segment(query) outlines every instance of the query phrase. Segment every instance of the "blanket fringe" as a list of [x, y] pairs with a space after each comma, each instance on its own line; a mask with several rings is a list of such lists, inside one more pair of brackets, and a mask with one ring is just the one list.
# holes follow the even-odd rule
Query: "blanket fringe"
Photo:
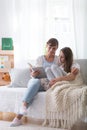
[[83, 106], [86, 104], [84, 103], [83, 105], [83, 99], [82, 94], [80, 97], [76, 99], [74, 103], [71, 104], [68, 109], [61, 112], [62, 111], [56, 111], [58, 112], [54, 111], [56, 112], [49, 111], [51, 112], [48, 111], [46, 117], [45, 122], [44, 120], [43, 126], [47, 126], [59, 128], [59, 127], [63, 128], [67, 128], [70, 129], [76, 121], [80, 119], [81, 117], [82, 119], [82, 115], [83, 116], [87, 117], [87, 113], [85, 109], [87, 107]]
[[84, 84], [80, 73], [77, 74], [76, 79], [70, 82], [71, 81], [60, 81], [55, 84], [47, 91], [46, 98], [46, 117], [44, 122], [43, 125], [46, 125], [51, 127], [55, 127], [59, 128], [59, 127], [63, 128], [67, 128], [69, 129], [79, 120], [84, 117], [87, 117], [86, 106], [87, 108], [87, 85]]

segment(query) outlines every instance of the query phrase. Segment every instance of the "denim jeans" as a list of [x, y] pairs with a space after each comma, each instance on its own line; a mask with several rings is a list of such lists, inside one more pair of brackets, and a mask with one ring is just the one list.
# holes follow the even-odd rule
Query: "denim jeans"
[[35, 78], [31, 78], [33, 79], [30, 79], [28, 83], [28, 87], [25, 93], [22, 101], [26, 102], [29, 106], [30, 105], [32, 101], [33, 100], [35, 95], [40, 91], [45, 91], [43, 87], [42, 88], [40, 79]]

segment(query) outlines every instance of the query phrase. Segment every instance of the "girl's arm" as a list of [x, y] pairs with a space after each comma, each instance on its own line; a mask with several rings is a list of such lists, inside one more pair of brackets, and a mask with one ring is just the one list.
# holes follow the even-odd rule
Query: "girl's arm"
[[70, 81], [75, 80], [77, 74], [73, 74], [72, 72], [70, 73], [66, 74], [68, 75], [62, 76], [61, 76], [50, 81], [49, 84], [51, 86], [55, 84], [56, 82], [61, 81]]

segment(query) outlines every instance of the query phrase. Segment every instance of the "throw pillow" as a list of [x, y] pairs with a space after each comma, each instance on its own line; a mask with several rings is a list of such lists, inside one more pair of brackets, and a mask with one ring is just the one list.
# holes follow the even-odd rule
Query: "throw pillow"
[[24, 68], [22, 69], [16, 68], [12, 69], [11, 69], [9, 73], [10, 73], [11, 81], [10, 87], [23, 87], [21, 88], [26, 87], [27, 87], [27, 84], [30, 78], [30, 73], [29, 68]]

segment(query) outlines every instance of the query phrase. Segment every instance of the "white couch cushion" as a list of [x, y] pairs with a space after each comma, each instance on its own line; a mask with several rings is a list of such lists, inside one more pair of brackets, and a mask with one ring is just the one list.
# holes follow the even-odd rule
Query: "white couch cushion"
[[22, 69], [16, 68], [12, 69], [11, 69], [10, 73], [11, 81], [10, 87], [27, 87], [27, 84], [30, 78], [30, 75], [29, 68], [24, 68]]

